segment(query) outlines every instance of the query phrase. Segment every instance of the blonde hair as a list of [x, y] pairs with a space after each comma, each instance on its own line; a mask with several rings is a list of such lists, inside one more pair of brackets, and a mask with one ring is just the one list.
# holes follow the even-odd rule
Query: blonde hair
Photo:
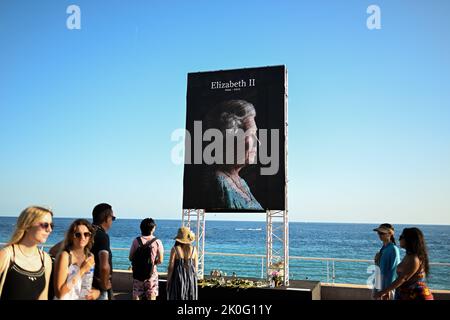
[[49, 209], [37, 206], [30, 206], [22, 211], [17, 220], [16, 226], [13, 234], [10, 240], [7, 245], [7, 246], [19, 243], [24, 237], [27, 230], [46, 215], [49, 214], [53, 217], [53, 212]]

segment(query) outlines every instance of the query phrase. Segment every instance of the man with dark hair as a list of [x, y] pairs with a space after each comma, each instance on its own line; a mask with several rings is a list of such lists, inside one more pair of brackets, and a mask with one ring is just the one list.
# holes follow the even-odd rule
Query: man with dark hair
[[102, 203], [95, 206], [92, 213], [94, 227], [96, 231], [94, 239], [94, 244], [91, 251], [95, 258], [95, 265], [93, 287], [100, 290], [101, 294], [100, 295], [99, 300], [112, 300], [113, 296], [111, 281], [112, 273], [113, 269], [112, 264], [112, 252], [111, 252], [109, 235], [107, 233], [109, 229], [110, 229], [115, 218], [111, 205], [104, 203]]
[[132, 263], [133, 271], [133, 300], [155, 300], [159, 293], [159, 285], [158, 287], [159, 278], [157, 270], [157, 265], [163, 262], [164, 249], [161, 241], [154, 236], [156, 224], [152, 218], [147, 218], [142, 220], [140, 226], [141, 232], [141, 236], [134, 239], [129, 254], [129, 259]]

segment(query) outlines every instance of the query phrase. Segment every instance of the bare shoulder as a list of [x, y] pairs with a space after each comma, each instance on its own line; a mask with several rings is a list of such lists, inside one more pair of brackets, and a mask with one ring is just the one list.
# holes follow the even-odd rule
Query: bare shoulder
[[409, 268], [416, 270], [420, 265], [420, 260], [417, 255], [410, 254], [406, 254], [404, 258], [404, 265], [405, 265]]
[[61, 251], [57, 256], [56, 260], [58, 261], [62, 261], [64, 266], [65, 265], [68, 263], [69, 259], [69, 253], [66, 251]]
[[414, 266], [419, 267], [421, 263], [421, 261], [417, 255], [412, 255], [414, 256], [410, 259], [412, 260], [411, 262]]
[[44, 254], [44, 258], [46, 263], [50, 263], [51, 265], [52, 261], [52, 260], [50, 256], [47, 252], [44, 251], [43, 254]]
[[0, 262], [10, 259], [11, 255], [11, 248], [12, 247], [8, 246], [1, 249], [0, 250]]
[[9, 263], [11, 260], [12, 255], [10, 247], [5, 247], [0, 250], [0, 274], [8, 267]]

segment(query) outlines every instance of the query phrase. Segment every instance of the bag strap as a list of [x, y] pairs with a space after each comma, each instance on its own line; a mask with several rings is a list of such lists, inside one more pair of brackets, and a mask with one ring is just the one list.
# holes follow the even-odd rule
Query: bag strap
[[151, 241], [146, 242], [145, 246], [150, 246], [157, 240], [158, 240], [156, 237], [150, 240]]
[[141, 247], [144, 245], [141, 239], [141, 237], [137, 237], [136, 239], [140, 248]]

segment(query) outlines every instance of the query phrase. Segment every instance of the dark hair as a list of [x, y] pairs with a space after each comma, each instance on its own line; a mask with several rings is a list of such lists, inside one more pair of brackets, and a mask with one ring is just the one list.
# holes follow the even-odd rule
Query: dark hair
[[149, 236], [156, 226], [156, 224], [152, 218], [147, 218], [143, 220], [142, 219], [140, 226], [140, 228], [142, 236]]
[[95, 206], [92, 213], [93, 220], [93, 224], [98, 225], [99, 225], [106, 221], [108, 217], [112, 215], [112, 206], [106, 203], [102, 203]]
[[423, 233], [420, 229], [414, 227], [412, 228], [404, 228], [401, 236], [404, 240], [405, 244], [405, 249], [407, 254], [413, 254], [417, 255], [420, 260], [427, 277], [429, 272], [429, 261], [427, 249]]
[[73, 245], [74, 234], [77, 226], [83, 225], [87, 227], [87, 228], [91, 234], [90, 238], [88, 243], [84, 249], [85, 254], [88, 255], [93, 245], [95, 231], [92, 225], [85, 219], [75, 219], [69, 227], [65, 235], [65, 237], [63, 245], [63, 250], [65, 251], [69, 251], [72, 249]]

